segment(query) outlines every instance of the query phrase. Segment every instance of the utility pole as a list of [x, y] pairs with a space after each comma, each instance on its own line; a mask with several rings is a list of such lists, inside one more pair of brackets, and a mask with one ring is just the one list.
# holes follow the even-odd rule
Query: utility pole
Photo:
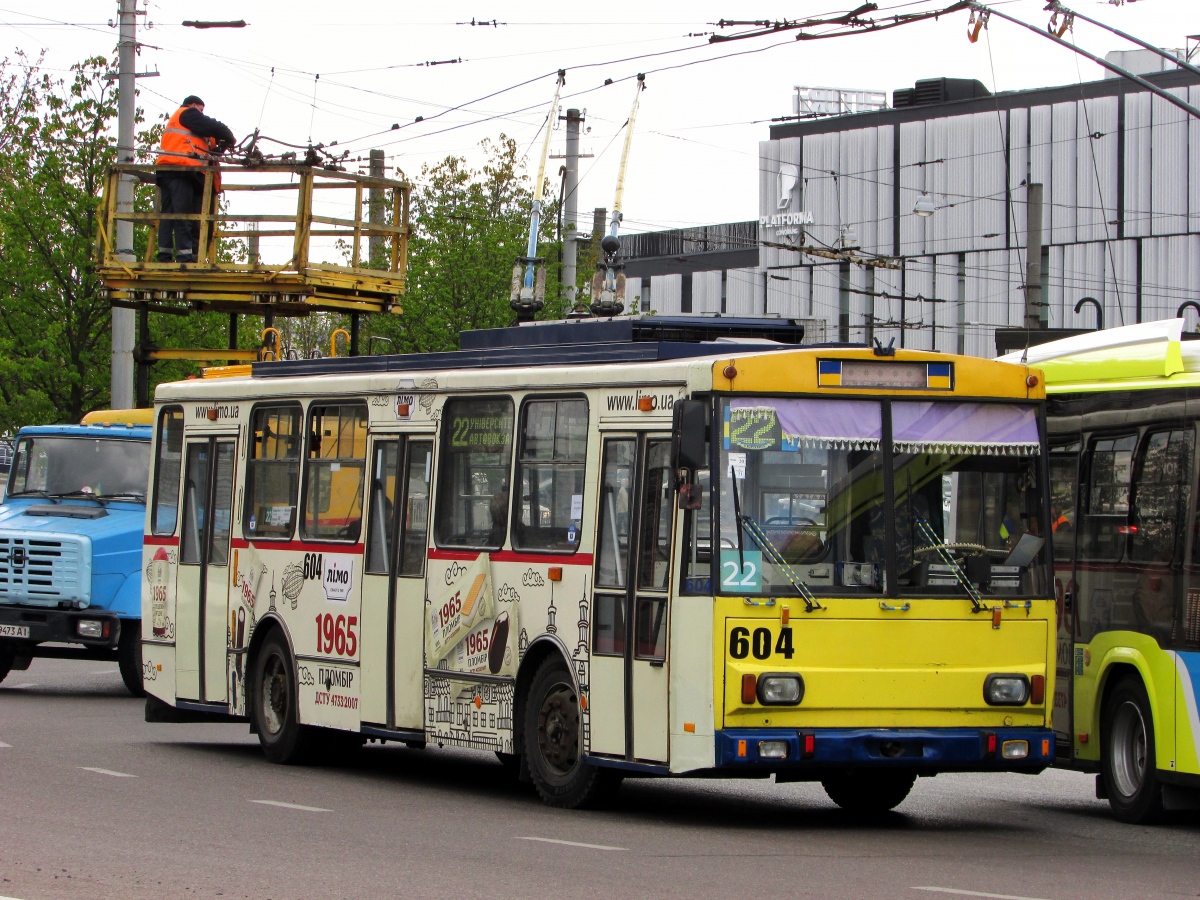
[[[385, 211], [384, 189], [371, 186], [368, 195], [368, 220], [371, 225], [384, 225]], [[382, 234], [373, 234], [369, 237], [368, 268], [383, 268], [384, 239]], [[369, 177], [382, 179], [384, 175], [384, 151], [380, 149], [371, 149], [369, 156]]]
[[[118, 85], [118, 135], [117, 158], [119, 163], [134, 163], [134, 150], [136, 103], [135, 89], [136, 73], [136, 0], [119, 0]], [[134, 350], [136, 319], [134, 310], [113, 307], [111, 313], [112, 326], [110, 400], [112, 409], [128, 409], [134, 406]], [[115, 246], [118, 259], [128, 262], [134, 262], [132, 221], [118, 221], [115, 226]], [[134, 203], [134, 183], [132, 176], [124, 175], [119, 179], [117, 187], [117, 213], [132, 213]]]
[[563, 267], [562, 277], [565, 306], [569, 311], [576, 303], [577, 264], [577, 247], [576, 240], [578, 209], [577, 193], [579, 169], [579, 144], [580, 130], [583, 117], [578, 109], [568, 109], [565, 117], [566, 129], [564, 190]]
[[1041, 280], [1042, 276], [1043, 210], [1043, 184], [1030, 182], [1027, 186], [1027, 241], [1026, 252], [1027, 256], [1025, 294], [1025, 328], [1029, 330], [1044, 328]]

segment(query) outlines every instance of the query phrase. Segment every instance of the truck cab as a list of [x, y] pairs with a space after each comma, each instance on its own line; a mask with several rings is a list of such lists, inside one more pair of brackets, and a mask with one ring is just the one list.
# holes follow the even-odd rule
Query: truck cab
[[15, 437], [12, 467], [0, 507], [0, 681], [12, 671], [28, 668], [33, 657], [117, 659], [124, 684], [135, 695], [142, 695], [140, 571], [152, 429], [149, 409], [90, 413], [81, 424], [23, 427]]

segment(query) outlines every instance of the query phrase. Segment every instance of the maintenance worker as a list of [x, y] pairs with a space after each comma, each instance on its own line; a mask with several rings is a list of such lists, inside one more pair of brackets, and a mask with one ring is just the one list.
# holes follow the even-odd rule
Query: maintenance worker
[[[236, 144], [233, 133], [226, 125], [203, 114], [205, 104], [198, 96], [190, 95], [170, 118], [163, 132], [157, 164], [156, 181], [161, 193], [162, 213], [200, 214], [202, 206], [204, 185], [203, 167], [214, 164], [219, 155]], [[200, 227], [200, 221], [162, 219], [159, 227], [157, 262], [193, 263], [197, 261]]]

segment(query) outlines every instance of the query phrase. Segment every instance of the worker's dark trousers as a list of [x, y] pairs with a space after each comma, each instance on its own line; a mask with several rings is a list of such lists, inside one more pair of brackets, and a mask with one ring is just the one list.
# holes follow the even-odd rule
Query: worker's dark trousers
[[[201, 210], [203, 187], [203, 174], [160, 172], [156, 173], [156, 181], [160, 190], [163, 214], [175, 213], [198, 214]], [[161, 221], [158, 237], [158, 262], [168, 262], [174, 260], [194, 263], [199, 242], [200, 225], [199, 221], [175, 220], [165, 218]]]

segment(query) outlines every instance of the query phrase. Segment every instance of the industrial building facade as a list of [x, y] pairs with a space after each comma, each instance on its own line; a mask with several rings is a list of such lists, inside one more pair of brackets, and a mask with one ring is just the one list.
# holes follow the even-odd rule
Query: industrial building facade
[[[1097, 306], [1107, 327], [1174, 316], [1186, 301], [1200, 302], [1200, 121], [1133, 83], [1115, 79], [1052, 88], [990, 95], [977, 83], [938, 79], [895, 94], [894, 108], [778, 125], [759, 147], [759, 221], [708, 228], [672, 233], [681, 245], [675, 254], [634, 253], [629, 263], [630, 295], [656, 311], [775, 315], [810, 320], [814, 338], [861, 341], [877, 338], [904, 346], [994, 356], [996, 329], [1025, 324], [1027, 184], [1043, 184], [1042, 320], [1050, 328], [1091, 328], [1098, 324]], [[1145, 76], [1196, 106], [1200, 103], [1200, 79], [1178, 70]], [[855, 254], [884, 257], [891, 268], [877, 268], [810, 255], [789, 247], [856, 248]], [[1199, 307], [1185, 311], [1190, 323], [1200, 322]]]

